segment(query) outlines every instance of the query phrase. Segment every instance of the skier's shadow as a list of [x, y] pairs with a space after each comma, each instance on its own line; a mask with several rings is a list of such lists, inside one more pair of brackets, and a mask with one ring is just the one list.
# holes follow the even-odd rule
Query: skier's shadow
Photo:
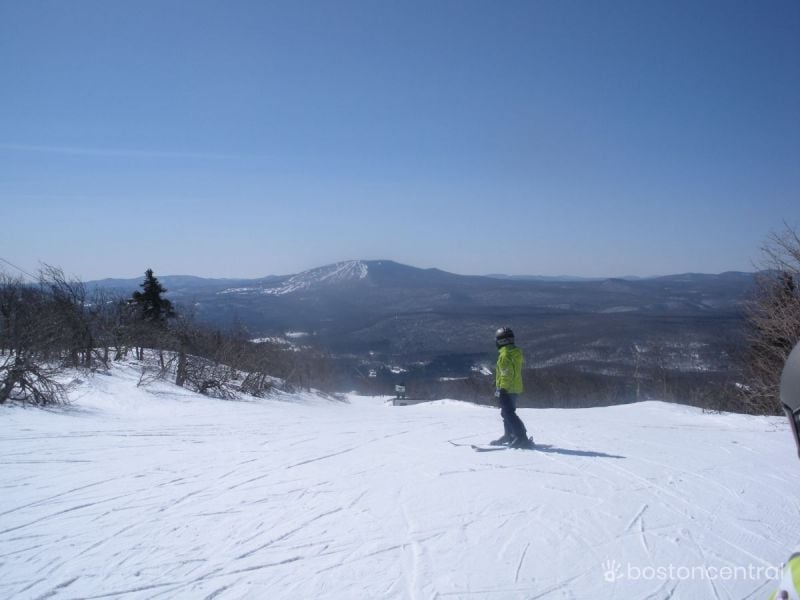
[[577, 450], [561, 448], [546, 444], [537, 444], [535, 448], [536, 452], [551, 453], [555, 453], [564, 455], [588, 457], [622, 459], [628, 458], [624, 456], [594, 451]]

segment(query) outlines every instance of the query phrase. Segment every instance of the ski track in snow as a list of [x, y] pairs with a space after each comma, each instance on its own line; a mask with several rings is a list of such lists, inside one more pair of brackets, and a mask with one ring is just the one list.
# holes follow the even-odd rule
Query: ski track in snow
[[768, 580], [604, 580], [604, 562], [612, 560], [622, 566], [763, 567], [780, 564], [795, 545], [799, 476], [790, 438], [780, 419], [705, 414], [693, 409], [656, 403], [587, 410], [520, 410], [534, 438], [552, 446], [539, 451], [473, 452], [468, 443], [485, 443], [500, 431], [499, 411], [453, 402], [394, 408], [377, 399], [353, 397], [351, 403], [328, 402], [309, 396], [248, 402], [223, 402], [195, 396], [163, 384], [137, 389], [134, 369], [119, 368], [110, 376], [97, 376], [80, 385], [80, 402], [68, 410], [44, 411], [1, 406], [0, 598], [67, 599], [409, 598], [519, 598], [677, 598], [727, 599], [766, 596]]

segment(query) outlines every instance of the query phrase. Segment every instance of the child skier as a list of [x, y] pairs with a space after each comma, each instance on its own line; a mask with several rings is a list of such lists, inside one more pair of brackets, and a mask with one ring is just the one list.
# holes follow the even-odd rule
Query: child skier
[[521, 350], [515, 346], [514, 332], [508, 327], [503, 327], [496, 331], [496, 346], [498, 350], [498, 355], [496, 371], [496, 391], [495, 395], [500, 405], [504, 428], [504, 435], [500, 438], [491, 442], [490, 445], [507, 445], [513, 448], [534, 448], [533, 441], [528, 438], [525, 425], [516, 413], [516, 398], [523, 391], [522, 376], [523, 356]]

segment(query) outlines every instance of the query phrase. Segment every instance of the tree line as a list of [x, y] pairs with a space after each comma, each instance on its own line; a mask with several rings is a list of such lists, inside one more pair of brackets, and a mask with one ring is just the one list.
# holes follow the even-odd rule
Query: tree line
[[299, 349], [272, 343], [253, 343], [244, 330], [220, 330], [201, 324], [187, 311], [179, 311], [165, 296], [166, 290], [149, 268], [139, 289], [129, 297], [114, 297], [101, 290], [88, 290], [83, 282], [66, 277], [60, 268], [44, 265], [35, 285], [0, 272], [0, 404], [13, 400], [38, 405], [58, 404], [66, 401], [63, 370], [67, 368], [91, 370], [108, 369], [117, 361], [128, 359], [137, 361], [142, 371], [141, 383], [154, 379], [166, 379], [193, 391], [220, 398], [235, 398], [240, 392], [260, 397], [275, 389], [290, 391], [315, 388], [325, 391], [332, 390], [333, 376], [331, 362], [325, 353], [311, 348]]

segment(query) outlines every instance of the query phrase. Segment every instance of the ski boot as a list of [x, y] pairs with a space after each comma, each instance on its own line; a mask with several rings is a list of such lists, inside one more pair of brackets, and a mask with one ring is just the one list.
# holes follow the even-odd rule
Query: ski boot
[[520, 449], [531, 449], [535, 448], [532, 438], [522, 437], [514, 437], [509, 444], [509, 448]]
[[490, 442], [489, 441], [489, 445], [494, 446], [500, 446], [509, 445], [512, 440], [511, 436], [505, 434], [497, 439]]

